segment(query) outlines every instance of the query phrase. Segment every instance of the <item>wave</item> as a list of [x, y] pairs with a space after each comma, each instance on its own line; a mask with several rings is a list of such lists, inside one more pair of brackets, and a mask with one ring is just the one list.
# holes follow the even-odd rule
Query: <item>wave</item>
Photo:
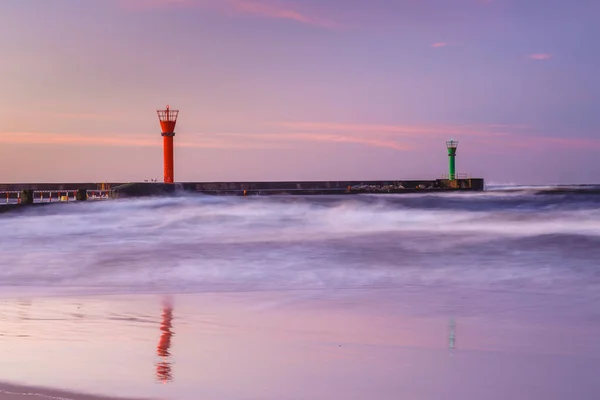
[[525, 185], [487, 185], [486, 190], [494, 192], [513, 192], [521, 194], [534, 194], [539, 195], [562, 194], [596, 195], [600, 195], [600, 185], [594, 184], [582, 184], [578, 185], [549, 185], [545, 186]]
[[0, 217], [0, 227], [4, 235], [0, 245], [0, 286], [94, 287], [100, 290], [189, 290], [193, 291], [230, 290], [327, 289], [421, 285], [443, 285], [489, 287], [510, 287], [517, 284], [534, 287], [552, 287], [567, 282], [594, 285], [598, 282], [595, 264], [600, 257], [600, 208], [593, 205], [575, 207], [551, 200], [537, 204], [526, 198], [484, 196], [460, 197], [441, 195], [400, 196], [388, 195], [293, 197], [217, 197], [193, 195], [159, 198], [118, 200], [51, 206]]

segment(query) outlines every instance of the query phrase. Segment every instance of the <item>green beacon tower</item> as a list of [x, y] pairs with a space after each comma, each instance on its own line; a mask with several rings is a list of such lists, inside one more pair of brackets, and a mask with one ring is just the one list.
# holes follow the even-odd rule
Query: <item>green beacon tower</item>
[[449, 161], [449, 174], [448, 179], [451, 180], [455, 180], [456, 178], [456, 166], [455, 162], [456, 152], [458, 144], [458, 141], [456, 141], [452, 139], [451, 139], [445, 143], [448, 151]]

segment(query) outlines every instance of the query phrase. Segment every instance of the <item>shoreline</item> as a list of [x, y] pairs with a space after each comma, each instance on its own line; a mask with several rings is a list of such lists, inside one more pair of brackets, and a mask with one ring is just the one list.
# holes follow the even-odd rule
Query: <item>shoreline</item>
[[148, 398], [144, 399], [140, 398], [131, 398], [108, 396], [97, 394], [83, 393], [62, 389], [58, 389], [46, 387], [30, 385], [22, 385], [14, 383], [4, 382], [0, 382], [0, 400], [13, 400], [32, 399], [69, 400], [151, 400]]

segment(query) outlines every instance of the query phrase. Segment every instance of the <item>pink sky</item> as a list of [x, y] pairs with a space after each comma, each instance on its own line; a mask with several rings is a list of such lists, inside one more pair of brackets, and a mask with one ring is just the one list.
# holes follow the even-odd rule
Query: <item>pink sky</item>
[[599, 58], [589, 50], [595, 42], [589, 31], [600, 32], [590, 15], [599, 10], [595, 2], [522, 4], [516, 1], [435, 0], [387, 2], [383, 0], [308, 0], [300, 2], [279, 0], [62, 0], [55, 4], [9, 0], [0, 16], [0, 38], [3, 54], [0, 106], [0, 182], [39, 181], [137, 181], [162, 177], [162, 149], [156, 109], [168, 104], [181, 111], [175, 141], [175, 179], [181, 181], [436, 178], [447, 172], [446, 139], [459, 139], [457, 171], [487, 178], [491, 182], [539, 183], [594, 182], [600, 171], [595, 155], [600, 148], [599, 85], [596, 75]]

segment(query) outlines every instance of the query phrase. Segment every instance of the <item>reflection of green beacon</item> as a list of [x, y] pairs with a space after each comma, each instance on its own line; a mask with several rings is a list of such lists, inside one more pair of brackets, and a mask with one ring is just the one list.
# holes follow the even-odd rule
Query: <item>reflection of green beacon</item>
[[450, 320], [450, 324], [449, 343], [449, 347], [450, 349], [454, 349], [455, 347], [455, 322], [453, 318]]
[[446, 146], [448, 151], [449, 161], [449, 175], [448, 179], [451, 180], [455, 180], [456, 178], [455, 159], [458, 142], [452, 139], [446, 142]]

